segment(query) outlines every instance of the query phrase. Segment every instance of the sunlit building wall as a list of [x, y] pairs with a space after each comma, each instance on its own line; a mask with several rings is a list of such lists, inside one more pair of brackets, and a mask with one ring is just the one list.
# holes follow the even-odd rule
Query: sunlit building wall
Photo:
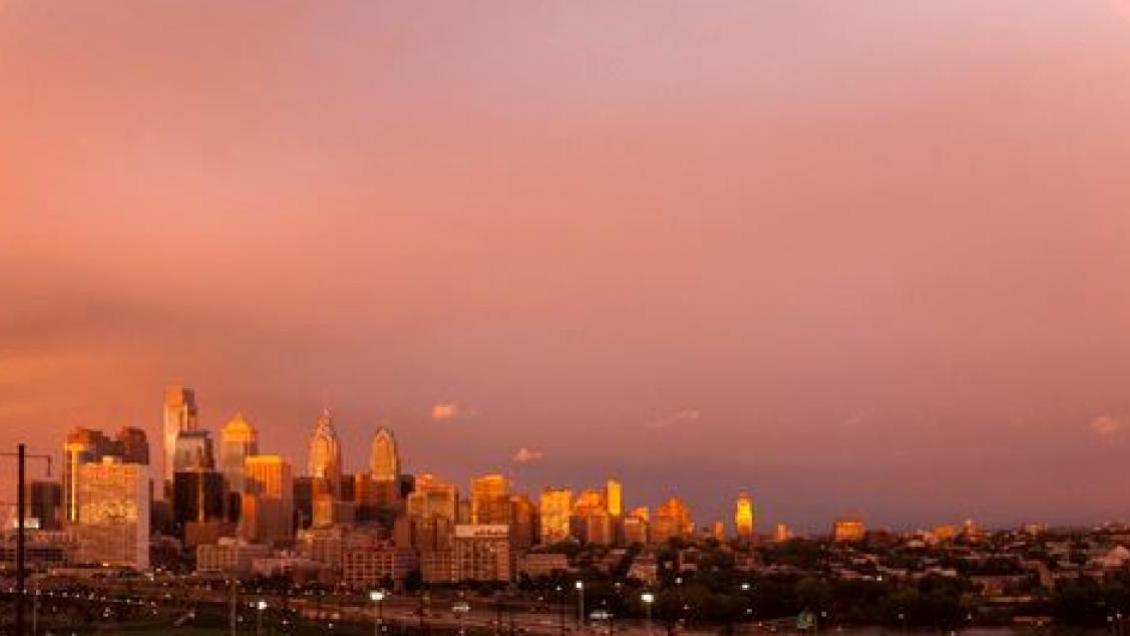
[[328, 494], [335, 498], [340, 497], [342, 474], [341, 448], [333, 422], [332, 414], [327, 408], [318, 419], [309, 443], [308, 454], [308, 475], [312, 478], [314, 495]]
[[248, 457], [245, 462], [245, 472], [248, 497], [244, 498], [243, 514], [240, 521], [242, 537], [258, 543], [286, 543], [293, 537], [293, 476], [290, 464], [277, 455], [257, 455]]
[[[163, 427], [163, 447], [164, 453], [163, 482], [171, 486], [175, 471], [175, 457], [178, 437], [182, 433], [198, 430], [198, 410], [193, 389], [180, 386], [168, 386], [165, 391]], [[164, 492], [164, 487], [158, 489], [159, 494]]]
[[539, 519], [541, 543], [550, 544], [566, 540], [570, 535], [570, 519], [572, 515], [572, 491], [568, 489], [554, 488], [545, 488], [539, 497]]
[[141, 570], [149, 568], [149, 484], [147, 467], [140, 464], [124, 464], [117, 457], [107, 456], [101, 462], [82, 464], [79, 468], [79, 521], [76, 527], [79, 547], [76, 559], [81, 563], [101, 564], [118, 567], [129, 567]]
[[755, 531], [755, 515], [752, 497], [746, 492], [741, 492], [738, 496], [735, 502], [734, 515], [734, 524], [736, 532], [738, 538], [747, 541], [753, 538]]
[[396, 481], [400, 475], [401, 469], [397, 443], [392, 432], [386, 428], [382, 427], [377, 430], [372, 440], [370, 452], [370, 470], [371, 478], [376, 481]]
[[493, 473], [474, 478], [471, 483], [471, 523], [475, 525], [487, 525], [502, 524], [509, 525], [511, 521], [510, 494], [510, 483], [502, 474]]

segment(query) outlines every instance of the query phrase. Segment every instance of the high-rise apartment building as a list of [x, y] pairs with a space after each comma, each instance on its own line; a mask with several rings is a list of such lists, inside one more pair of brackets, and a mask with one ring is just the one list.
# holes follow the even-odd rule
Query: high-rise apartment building
[[[166, 484], [171, 484], [175, 471], [175, 458], [177, 447], [177, 439], [181, 433], [194, 431], [198, 429], [198, 412], [193, 389], [180, 386], [168, 386], [165, 391], [163, 427], [163, 479]], [[158, 492], [163, 493], [165, 488], [159, 488]]]
[[545, 488], [541, 494], [539, 501], [539, 519], [541, 543], [548, 544], [559, 542], [564, 540], [570, 536], [570, 518], [572, 514], [572, 490], [560, 488]]
[[146, 465], [122, 463], [118, 457], [106, 456], [99, 462], [80, 464], [77, 496], [79, 511], [76, 529], [79, 545], [77, 560], [81, 563], [94, 563], [120, 567], [147, 569], [149, 565], [149, 483]]
[[[335, 498], [340, 498], [342, 473], [341, 466], [341, 447], [333, 423], [332, 413], [326, 408], [318, 419], [308, 447], [308, 474], [312, 479], [314, 495], [330, 495]], [[398, 465], [397, 460], [391, 464]]]
[[248, 540], [259, 543], [286, 543], [293, 537], [293, 476], [290, 464], [277, 455], [254, 455], [245, 460], [245, 476], [248, 496], [244, 497], [240, 525], [241, 536]]
[[741, 540], [749, 541], [753, 538], [755, 531], [755, 512], [752, 498], [748, 493], [743, 491], [738, 496], [735, 502], [734, 515], [734, 524], [737, 536]]
[[371, 445], [370, 458], [370, 470], [371, 478], [375, 481], [396, 481], [401, 473], [400, 460], [396, 441], [392, 432], [386, 428], [382, 427], [375, 432]]

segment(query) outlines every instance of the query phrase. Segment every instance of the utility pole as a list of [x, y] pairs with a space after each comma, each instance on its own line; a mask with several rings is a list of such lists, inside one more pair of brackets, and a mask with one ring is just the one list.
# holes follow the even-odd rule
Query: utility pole
[[237, 579], [233, 576], [230, 582], [229, 617], [229, 626], [230, 636], [237, 636]]
[[26, 445], [21, 443], [18, 446], [17, 455], [18, 462], [17, 497], [17, 546], [16, 581], [17, 607], [16, 624], [16, 636], [25, 636], [25, 621], [24, 610], [26, 586], [25, 581], [26, 574], [25, 563], [25, 524], [26, 490], [25, 475]]
[[17, 458], [17, 540], [16, 571], [16, 628], [15, 635], [20, 636], [26, 636], [25, 606], [26, 598], [26, 465], [26, 458], [42, 459], [47, 462], [47, 476], [51, 475], [51, 456], [44, 454], [27, 454], [25, 444], [21, 443], [17, 447], [17, 453], [0, 452], [0, 456]]

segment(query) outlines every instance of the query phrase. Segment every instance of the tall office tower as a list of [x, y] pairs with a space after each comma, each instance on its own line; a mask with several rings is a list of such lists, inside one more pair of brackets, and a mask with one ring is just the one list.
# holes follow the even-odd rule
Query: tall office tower
[[370, 462], [371, 479], [375, 481], [396, 481], [400, 474], [400, 462], [395, 438], [392, 432], [386, 428], [382, 427], [375, 432], [371, 445]]
[[545, 488], [539, 497], [539, 520], [541, 543], [550, 544], [566, 540], [570, 535], [570, 518], [572, 514], [572, 490], [565, 489]]
[[288, 543], [293, 535], [294, 489], [291, 465], [277, 455], [254, 455], [245, 460], [245, 477], [248, 496], [244, 498], [241, 519], [241, 533], [244, 538], [261, 543]]
[[734, 523], [737, 536], [740, 540], [750, 541], [753, 538], [755, 530], [755, 517], [753, 501], [749, 493], [743, 491], [738, 496], [735, 502], [734, 517]]
[[611, 520], [607, 508], [606, 493], [600, 490], [586, 489], [579, 494], [574, 503], [571, 521], [571, 533], [582, 542], [602, 545], [610, 545], [614, 539]]
[[296, 528], [302, 530], [311, 528], [314, 518], [314, 503], [315, 497], [312, 478], [308, 476], [293, 477], [293, 496], [294, 514], [296, 518]]
[[55, 530], [61, 528], [61, 513], [63, 497], [62, 492], [62, 486], [59, 482], [38, 480], [32, 480], [26, 486], [26, 494], [25, 517], [36, 520], [37, 527], [46, 530]]
[[147, 472], [145, 465], [122, 463], [118, 457], [106, 456], [99, 462], [79, 465], [78, 520], [76, 531], [78, 539], [78, 561], [82, 563], [95, 563], [140, 569], [149, 568], [149, 486]]
[[240, 506], [240, 500], [245, 491], [245, 461], [247, 457], [258, 454], [257, 431], [241, 413], [236, 415], [225, 424], [220, 433], [220, 470], [223, 475], [226, 487], [229, 493], [227, 505], [229, 519], [236, 520]]
[[178, 435], [175, 446], [174, 463], [174, 475], [178, 472], [205, 471], [215, 470], [215, 464], [213, 444], [209, 431], [198, 428], [198, 430], [184, 432]]
[[622, 485], [619, 481], [612, 479], [608, 479], [606, 485], [604, 498], [608, 514], [614, 517], [619, 517], [623, 515], [622, 492]]
[[663, 543], [672, 538], [688, 536], [694, 532], [694, 524], [690, 509], [677, 497], [672, 497], [657, 509], [654, 518], [650, 524], [650, 538], [653, 543]]
[[[178, 436], [184, 432], [194, 431], [198, 429], [198, 412], [193, 389], [177, 386], [168, 386], [165, 391], [163, 430], [164, 434], [164, 454], [163, 479], [166, 484], [171, 484], [175, 471], [175, 460], [177, 441]], [[165, 488], [159, 488], [158, 492], [163, 494]]]
[[145, 430], [134, 427], [123, 427], [115, 436], [116, 454], [121, 456], [123, 463], [129, 463], [145, 465], [150, 465], [150, 449]]
[[720, 542], [726, 541], [726, 531], [724, 521], [720, 519], [718, 519], [713, 522], [710, 533], [710, 537]]
[[526, 495], [512, 495], [510, 499], [510, 516], [511, 520], [510, 527], [510, 534], [512, 545], [515, 549], [526, 550], [538, 542], [538, 509]]
[[173, 500], [174, 521], [179, 531], [183, 532], [186, 525], [190, 523], [201, 523], [224, 520], [225, 514], [224, 480], [222, 474], [216, 471], [199, 470], [174, 473]]
[[[309, 442], [308, 473], [313, 481], [314, 496], [328, 494], [335, 498], [340, 497], [341, 471], [341, 447], [333, 423], [332, 413], [326, 408], [317, 420], [315, 430]], [[395, 456], [395, 445], [392, 452]], [[398, 464], [394, 459], [393, 464]]]
[[81, 479], [81, 466], [89, 463], [100, 462], [102, 458], [112, 454], [114, 444], [100, 431], [82, 428], [77, 428], [67, 435], [64, 447], [64, 461], [62, 482], [65, 520], [72, 523], [77, 522], [80, 516], [79, 494]]
[[407, 496], [406, 514], [411, 518], [420, 519], [443, 518], [455, 523], [458, 517], [458, 488], [453, 484], [440, 481], [434, 475], [424, 474], [417, 477], [414, 491]]
[[490, 525], [497, 524], [510, 525], [510, 485], [508, 481], [503, 475], [495, 473], [484, 475], [471, 480], [471, 523], [477, 525]]
[[640, 544], [646, 546], [649, 542], [649, 510], [645, 507], [637, 507], [631, 511], [624, 517], [623, 526], [624, 543], [628, 545]]

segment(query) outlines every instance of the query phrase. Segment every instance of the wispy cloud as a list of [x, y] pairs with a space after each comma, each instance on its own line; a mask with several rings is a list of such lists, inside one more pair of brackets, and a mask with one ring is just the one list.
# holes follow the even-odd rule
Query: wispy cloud
[[546, 455], [541, 451], [535, 450], [527, 447], [522, 447], [516, 451], [511, 460], [516, 463], [529, 463], [541, 460]]
[[698, 409], [686, 408], [665, 415], [657, 418], [648, 423], [648, 428], [661, 429], [679, 427], [695, 423], [701, 419], [701, 413]]
[[1122, 432], [1123, 426], [1122, 422], [1109, 415], [1104, 414], [1096, 417], [1091, 420], [1088, 425], [1092, 433], [1100, 437], [1107, 438], [1114, 436]]

